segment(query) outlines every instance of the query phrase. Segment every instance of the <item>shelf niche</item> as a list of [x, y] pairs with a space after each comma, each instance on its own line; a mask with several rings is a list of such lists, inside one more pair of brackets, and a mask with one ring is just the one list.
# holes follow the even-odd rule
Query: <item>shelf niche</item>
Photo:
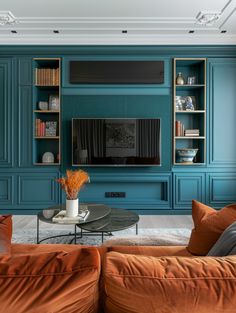
[[[33, 87], [33, 163], [37, 166], [56, 166], [60, 165], [61, 155], [61, 113], [60, 115], [61, 107], [61, 58], [33, 58], [33, 80], [34, 78]], [[54, 157], [54, 162], [49, 163], [43, 162], [43, 154], [50, 151]], [[39, 105], [40, 101], [42, 105]]]
[[[206, 58], [175, 58], [173, 61], [173, 110], [174, 114], [173, 121], [173, 164], [176, 165], [188, 166], [203, 165], [206, 163]], [[193, 162], [179, 162], [176, 153], [178, 149], [198, 149], [196, 156], [193, 160]], [[191, 97], [194, 108], [194, 110], [187, 110], [186, 105], [186, 97]], [[191, 130], [199, 130], [198, 136], [186, 136], [185, 131], [186, 129]], [[184, 80], [183, 84], [177, 84], [177, 78], [180, 72]], [[195, 77], [195, 80], [193, 84], [189, 83], [189, 77]], [[178, 107], [177, 103], [178, 99], [181, 103], [182, 107]]]

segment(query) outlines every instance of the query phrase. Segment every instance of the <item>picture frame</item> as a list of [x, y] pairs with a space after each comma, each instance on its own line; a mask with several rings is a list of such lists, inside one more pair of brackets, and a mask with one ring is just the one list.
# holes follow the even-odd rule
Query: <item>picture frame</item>
[[60, 106], [59, 95], [57, 94], [53, 94], [49, 96], [49, 110], [59, 111], [60, 110]]

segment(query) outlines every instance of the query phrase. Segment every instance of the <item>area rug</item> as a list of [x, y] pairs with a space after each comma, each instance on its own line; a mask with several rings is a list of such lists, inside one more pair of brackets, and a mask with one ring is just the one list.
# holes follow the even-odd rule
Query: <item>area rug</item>
[[[109, 245], [147, 245], [151, 246], [156, 245], [160, 246], [175, 245], [186, 245], [189, 240], [191, 230], [186, 228], [161, 228], [157, 229], [149, 228], [139, 228], [139, 234], [135, 236], [135, 229], [129, 229], [113, 233], [113, 236], [104, 236], [104, 244]], [[36, 229], [30, 228], [25, 229], [20, 229], [13, 233], [13, 237], [12, 242], [17, 243], [36, 243]], [[101, 236], [86, 236], [86, 233], [84, 231], [83, 238], [77, 239], [77, 244], [82, 245], [88, 245], [95, 246], [102, 245]], [[62, 229], [53, 230], [43, 229], [40, 232], [40, 239], [52, 236], [61, 235], [68, 232]], [[42, 243], [53, 243], [60, 244], [69, 243], [73, 237], [72, 233], [70, 237], [67, 236], [49, 239]]]

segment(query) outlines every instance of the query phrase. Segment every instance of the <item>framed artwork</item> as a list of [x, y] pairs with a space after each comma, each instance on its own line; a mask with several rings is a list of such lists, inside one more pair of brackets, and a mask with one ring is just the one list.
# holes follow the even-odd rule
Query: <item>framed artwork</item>
[[59, 111], [60, 107], [59, 95], [55, 94], [54, 95], [50, 95], [49, 98], [49, 110], [54, 110]]

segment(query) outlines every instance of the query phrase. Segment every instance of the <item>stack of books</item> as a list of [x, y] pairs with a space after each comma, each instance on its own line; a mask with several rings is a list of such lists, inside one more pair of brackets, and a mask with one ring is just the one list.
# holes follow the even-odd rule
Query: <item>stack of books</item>
[[176, 126], [175, 124], [176, 128], [175, 133], [177, 137], [184, 136], [184, 124], [180, 121], [176, 121]]
[[199, 129], [186, 129], [185, 132], [185, 136], [188, 137], [199, 137], [200, 133]]
[[57, 132], [57, 122], [55, 121], [49, 121], [43, 122], [42, 120], [38, 119], [36, 119], [35, 122], [35, 136], [38, 137], [55, 137]]
[[54, 69], [50, 68], [36, 68], [35, 71], [35, 84], [41, 86], [58, 86], [59, 84], [59, 68]]
[[81, 212], [75, 217], [67, 217], [66, 214], [66, 210], [63, 210], [61, 211], [56, 215], [52, 218], [52, 221], [56, 223], [67, 224], [73, 223], [71, 224], [73, 224], [86, 221], [90, 213], [88, 209], [86, 210], [84, 210]]

